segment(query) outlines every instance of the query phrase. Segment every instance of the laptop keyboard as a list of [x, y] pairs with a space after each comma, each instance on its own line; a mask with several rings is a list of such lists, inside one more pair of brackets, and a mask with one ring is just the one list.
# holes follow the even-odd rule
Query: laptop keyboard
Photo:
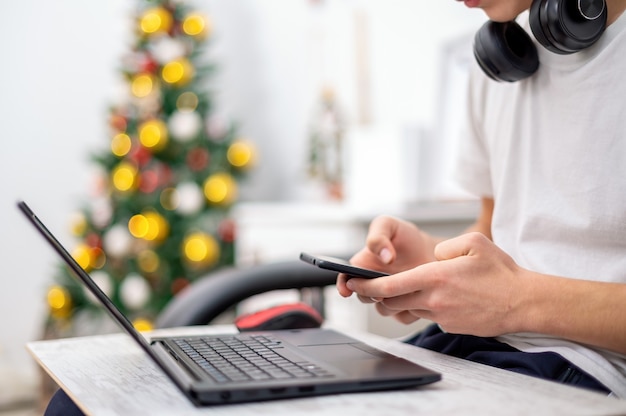
[[298, 359], [289, 360], [280, 355], [279, 351], [284, 348], [278, 340], [266, 336], [239, 335], [205, 338], [188, 338], [175, 340], [176, 344], [208, 375], [218, 383], [250, 381], [263, 381], [275, 379], [314, 378], [332, 376], [330, 372], [313, 363]]

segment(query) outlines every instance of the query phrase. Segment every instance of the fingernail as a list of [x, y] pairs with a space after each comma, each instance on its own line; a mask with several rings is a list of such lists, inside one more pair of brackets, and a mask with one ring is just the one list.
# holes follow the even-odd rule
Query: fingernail
[[351, 290], [353, 291], [354, 289], [353, 287], [354, 285], [351, 280], [348, 280], [346, 283], [346, 287]]
[[379, 255], [383, 262], [387, 264], [390, 263], [392, 258], [390, 250], [386, 248], [383, 248], [380, 252], [380, 254]]

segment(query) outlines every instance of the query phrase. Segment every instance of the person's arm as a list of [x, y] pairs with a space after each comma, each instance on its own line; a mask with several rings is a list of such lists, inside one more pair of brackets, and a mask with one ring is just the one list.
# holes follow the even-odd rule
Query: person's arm
[[422, 318], [437, 322], [445, 331], [480, 336], [494, 336], [518, 332], [536, 332], [595, 346], [626, 354], [626, 315], [623, 311], [626, 304], [626, 284], [597, 282], [547, 275], [523, 269], [491, 241], [491, 221], [493, 210], [493, 200], [484, 197], [480, 214], [475, 224], [459, 237], [442, 241], [430, 236], [411, 224], [387, 216], [372, 224], [366, 247], [354, 257], [354, 264], [381, 269], [396, 274], [375, 279], [351, 279], [347, 281], [340, 275], [337, 285], [340, 295], [349, 296], [355, 292], [363, 302], [375, 302], [378, 312], [408, 324]]
[[546, 275], [525, 270], [523, 278], [524, 284], [523, 306], [524, 312], [513, 318], [511, 331], [534, 332], [556, 336], [584, 344], [587, 344], [626, 354], [626, 284], [589, 281]]
[[479, 214], [474, 224], [469, 227], [465, 232], [479, 232], [483, 234], [491, 240], [492, 239], [491, 228], [493, 214], [494, 208], [494, 199], [489, 197], [482, 197], [481, 200], [481, 204]]
[[[512, 258], [479, 234], [469, 234], [437, 245], [436, 256], [439, 261], [427, 267], [417, 268], [411, 278], [425, 292], [438, 297], [429, 313], [418, 313], [423, 317], [427, 317], [441, 324], [450, 331], [481, 336], [493, 336], [518, 332], [532, 332], [545, 334], [599, 347], [626, 354], [626, 315], [623, 310], [626, 303], [626, 284], [591, 281], [548, 275], [531, 271], [518, 266]], [[416, 297], [411, 304], [412, 309], [425, 309], [423, 300]], [[440, 286], [433, 286], [433, 281], [438, 282]], [[421, 290], [413, 285], [412, 291]]]
[[589, 281], [541, 274], [522, 268], [482, 233], [471, 232], [438, 244], [434, 250], [437, 260], [394, 275], [373, 279], [351, 279], [345, 283], [347, 290], [357, 293], [361, 299], [375, 300], [378, 312], [386, 316], [393, 316], [401, 322], [409, 323], [422, 318], [437, 322], [446, 332], [488, 337], [520, 332], [532, 332], [550, 335], [626, 354], [626, 316], [623, 312], [626, 304], [626, 284]]
[[[623, 309], [626, 304], [626, 285], [564, 278], [525, 271], [528, 294], [528, 303], [518, 320], [517, 329], [512, 329], [507, 332], [534, 332], [552, 335], [578, 342], [609, 349], [617, 352], [626, 353], [626, 314]], [[495, 201], [491, 198], [482, 198], [479, 218], [466, 232], [478, 231], [491, 239], [491, 223]]]

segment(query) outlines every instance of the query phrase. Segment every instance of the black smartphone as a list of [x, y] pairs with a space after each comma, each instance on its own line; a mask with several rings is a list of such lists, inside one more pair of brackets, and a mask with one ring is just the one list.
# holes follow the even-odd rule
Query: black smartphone
[[371, 278], [375, 278], [389, 275], [386, 273], [368, 269], [360, 268], [352, 265], [346, 260], [329, 256], [313, 255], [303, 252], [299, 255], [301, 260], [321, 268], [342, 273], [352, 277]]

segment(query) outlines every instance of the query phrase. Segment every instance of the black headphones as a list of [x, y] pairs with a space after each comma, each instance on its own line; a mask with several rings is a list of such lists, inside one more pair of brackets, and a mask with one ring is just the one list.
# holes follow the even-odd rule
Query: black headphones
[[[605, 0], [533, 0], [529, 14], [530, 28], [537, 41], [549, 51], [559, 54], [570, 54], [589, 47], [599, 39], [606, 28], [607, 10]], [[474, 39], [474, 55], [479, 65], [488, 76], [497, 81], [514, 82], [530, 76], [536, 71], [539, 65], [538, 53], [530, 37], [525, 30], [514, 21], [506, 22], [487, 21], [477, 32]]]

